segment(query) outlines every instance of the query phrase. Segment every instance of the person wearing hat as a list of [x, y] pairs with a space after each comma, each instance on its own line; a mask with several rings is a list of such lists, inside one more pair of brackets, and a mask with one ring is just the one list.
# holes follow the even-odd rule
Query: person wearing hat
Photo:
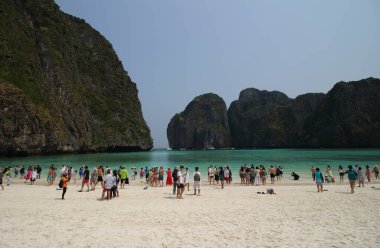
[[123, 166], [122, 166], [119, 175], [120, 173], [121, 187], [122, 188], [126, 187], [125, 186], [126, 179], [128, 178], [128, 170]]

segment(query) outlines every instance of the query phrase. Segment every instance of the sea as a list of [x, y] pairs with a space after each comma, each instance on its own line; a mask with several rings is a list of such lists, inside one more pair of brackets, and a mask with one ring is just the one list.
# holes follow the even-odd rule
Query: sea
[[240, 167], [245, 165], [250, 166], [253, 164], [255, 166], [264, 165], [267, 170], [271, 165], [275, 166], [282, 165], [284, 172], [284, 177], [291, 179], [290, 173], [295, 172], [301, 176], [301, 179], [310, 178], [310, 170], [311, 166], [319, 167], [323, 172], [329, 164], [332, 168], [333, 172], [337, 175], [337, 169], [340, 164], [345, 168], [349, 165], [358, 165], [364, 167], [368, 164], [372, 169], [374, 165], [380, 165], [380, 149], [264, 149], [242, 150], [197, 150], [175, 151], [163, 149], [157, 149], [147, 152], [109, 153], [57, 155], [18, 157], [9, 158], [5, 157], [0, 158], [0, 167], [9, 166], [34, 166], [39, 165], [43, 168], [42, 175], [47, 175], [47, 168], [53, 164], [58, 168], [63, 164], [77, 169], [81, 166], [87, 165], [91, 169], [99, 165], [108, 166], [116, 169], [120, 166], [125, 166], [129, 169], [133, 167], [141, 168], [157, 166], [163, 166], [165, 170], [169, 167], [173, 169], [175, 165], [182, 165], [189, 168], [190, 172], [194, 171], [195, 167], [199, 167], [201, 174], [206, 175], [208, 166], [229, 166], [236, 179]]

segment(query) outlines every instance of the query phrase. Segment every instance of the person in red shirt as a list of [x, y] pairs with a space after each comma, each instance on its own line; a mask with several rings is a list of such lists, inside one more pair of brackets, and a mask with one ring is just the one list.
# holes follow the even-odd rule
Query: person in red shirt
[[62, 186], [63, 190], [62, 195], [62, 200], [64, 200], [64, 197], [66, 193], [67, 189], [67, 183], [69, 180], [66, 173], [65, 172], [62, 176]]

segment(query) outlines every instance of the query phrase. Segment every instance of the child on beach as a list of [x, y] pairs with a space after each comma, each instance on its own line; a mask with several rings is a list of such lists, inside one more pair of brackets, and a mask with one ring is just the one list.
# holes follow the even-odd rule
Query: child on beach
[[323, 192], [323, 185], [324, 179], [322, 173], [321, 173], [319, 168], [316, 168], [315, 173], [315, 179], [317, 187], [318, 192]]

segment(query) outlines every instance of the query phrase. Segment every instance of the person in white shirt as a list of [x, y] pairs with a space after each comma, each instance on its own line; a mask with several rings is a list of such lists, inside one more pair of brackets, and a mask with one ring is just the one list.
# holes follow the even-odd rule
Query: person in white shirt
[[38, 175], [37, 170], [38, 169], [34, 168], [31, 176], [31, 184], [35, 184], [34, 183]]
[[113, 176], [110, 169], [107, 170], [107, 174], [104, 178], [104, 186], [102, 194], [102, 199], [103, 201], [105, 192], [107, 192], [107, 200], [110, 200], [111, 198], [111, 190], [114, 184], [115, 179], [116, 180]]
[[197, 167], [195, 167], [195, 171], [193, 175], [194, 179], [194, 195], [196, 195], [196, 191], [198, 188], [198, 195], [200, 195], [200, 187], [201, 177], [201, 173], [199, 172], [199, 168]]
[[184, 178], [185, 176], [183, 172], [182, 174], [182, 172], [184, 168], [183, 166], [180, 166], [180, 170], [177, 173], [177, 198], [179, 199], [183, 199], [183, 195], [182, 197], [184, 190], [185, 186], [184, 182]]
[[67, 169], [65, 165], [62, 165], [62, 167], [60, 171], [61, 177], [62, 175], [67, 173]]

